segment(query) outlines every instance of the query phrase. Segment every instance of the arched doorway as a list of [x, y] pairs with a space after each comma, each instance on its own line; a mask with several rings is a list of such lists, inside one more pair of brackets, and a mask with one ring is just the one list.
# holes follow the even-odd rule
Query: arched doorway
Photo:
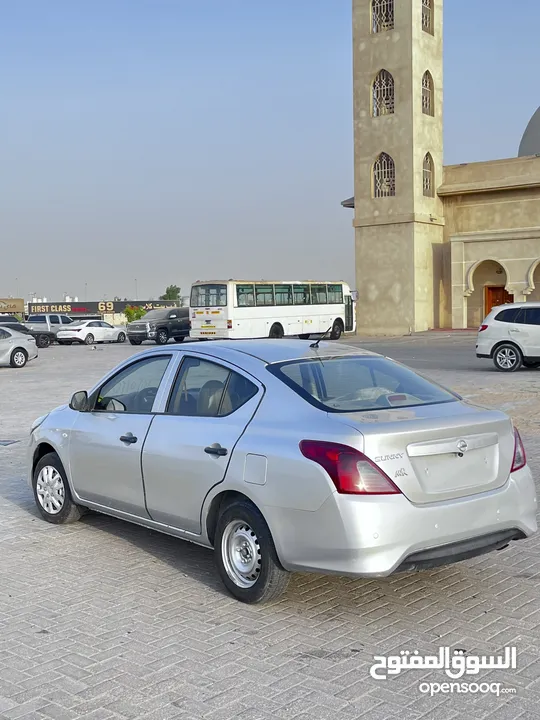
[[528, 297], [528, 301], [540, 302], [540, 261], [539, 261], [535, 268], [532, 279], [533, 281], [534, 289]]
[[487, 260], [478, 264], [474, 269], [471, 283], [474, 289], [468, 298], [467, 309], [467, 324], [469, 328], [477, 328], [489, 312], [495, 307], [506, 303], [513, 302], [514, 297], [505, 290], [508, 278], [504, 267], [499, 263], [493, 260]]

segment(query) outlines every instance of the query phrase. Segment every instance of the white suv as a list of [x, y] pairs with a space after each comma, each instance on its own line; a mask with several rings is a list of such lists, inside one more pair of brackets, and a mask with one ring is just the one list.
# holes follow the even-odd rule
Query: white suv
[[535, 302], [510, 304], [494, 308], [479, 328], [476, 347], [476, 354], [478, 358], [492, 359], [497, 369], [504, 372], [512, 372], [517, 370], [523, 365], [527, 367], [540, 367], [540, 302]]

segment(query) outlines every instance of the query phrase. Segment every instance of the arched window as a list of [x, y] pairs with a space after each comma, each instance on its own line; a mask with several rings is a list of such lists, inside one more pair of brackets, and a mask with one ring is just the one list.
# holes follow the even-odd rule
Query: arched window
[[372, 33], [378, 33], [394, 29], [394, 0], [372, 0], [371, 8], [372, 10]]
[[391, 73], [385, 70], [381, 70], [376, 77], [372, 86], [372, 113], [373, 117], [377, 117], [394, 113], [394, 79]]
[[430, 153], [427, 153], [424, 158], [423, 165], [423, 194], [427, 197], [434, 197], [435, 191], [435, 186], [434, 165], [432, 157]]
[[434, 34], [433, 13], [433, 0], [422, 0], [422, 28], [424, 31], [433, 35]]
[[432, 74], [428, 71], [426, 71], [422, 79], [422, 112], [427, 115], [434, 116], [434, 88]]
[[384, 152], [379, 155], [374, 164], [373, 169], [373, 196], [376, 198], [391, 197], [396, 195], [396, 179], [395, 164], [392, 158]]

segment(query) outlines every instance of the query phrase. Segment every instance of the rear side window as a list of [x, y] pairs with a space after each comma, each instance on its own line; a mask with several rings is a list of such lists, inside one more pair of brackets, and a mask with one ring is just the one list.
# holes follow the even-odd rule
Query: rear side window
[[268, 370], [311, 404], [327, 412], [361, 412], [394, 408], [402, 408], [453, 402], [459, 399], [455, 395], [399, 364], [381, 357], [351, 356], [353, 357], [319, 357], [315, 359], [295, 361], [266, 366]]
[[500, 312], [496, 315], [495, 320], [499, 322], [512, 323], [518, 322], [517, 321], [518, 316], [521, 311], [521, 308], [509, 308]]
[[0, 340], [9, 338], [10, 336], [11, 338], [11, 334], [2, 328], [0, 328]]

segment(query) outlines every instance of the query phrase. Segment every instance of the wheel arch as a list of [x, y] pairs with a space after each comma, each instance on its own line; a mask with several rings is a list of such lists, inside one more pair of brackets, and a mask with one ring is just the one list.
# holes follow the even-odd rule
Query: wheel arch
[[496, 352], [501, 346], [505, 345], [509, 345], [515, 347], [521, 354], [524, 359], [527, 359], [523, 349], [517, 341], [511, 340], [505, 339], [507, 340], [501, 340], [494, 344], [491, 350], [490, 357], [492, 360]]
[[[261, 509], [253, 499], [244, 493], [237, 490], [228, 489], [220, 492], [214, 496], [211, 500], [203, 520], [203, 525], [206, 531], [207, 538], [212, 546], [214, 545], [215, 533], [219, 516], [222, 511], [229, 505], [238, 500], [246, 501], [252, 504], [263, 516], [268, 526], [268, 522]], [[270, 533], [271, 529], [269, 525]]]

